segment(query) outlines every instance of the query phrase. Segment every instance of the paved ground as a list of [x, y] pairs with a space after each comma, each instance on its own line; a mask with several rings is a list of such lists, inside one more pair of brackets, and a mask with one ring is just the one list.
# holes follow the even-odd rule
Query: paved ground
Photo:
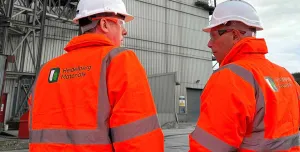
[[[165, 152], [187, 152], [188, 150], [188, 134], [192, 132], [194, 128], [194, 125], [192, 124], [180, 124], [179, 127], [179, 129], [167, 129], [163, 130], [165, 137]], [[21, 150], [1, 151], [1, 148], [0, 151], [3, 152], [28, 152], [28, 149]], [[0, 141], [4, 139], [0, 137]]]
[[189, 150], [188, 139], [188, 134], [192, 132], [194, 130], [190, 129], [171, 129], [169, 130], [164, 130], [165, 138], [165, 152], [187, 152]]

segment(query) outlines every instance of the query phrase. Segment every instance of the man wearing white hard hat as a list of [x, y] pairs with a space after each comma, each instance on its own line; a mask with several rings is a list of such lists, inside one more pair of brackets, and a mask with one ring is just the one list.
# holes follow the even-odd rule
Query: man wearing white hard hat
[[239, 0], [229, 0], [217, 5], [215, 9], [209, 27], [202, 29], [210, 34], [210, 39], [208, 44], [221, 67], [214, 72], [206, 85], [201, 97], [200, 115], [195, 130], [189, 135], [190, 147], [190, 152], [200, 152], [207, 151], [218, 152], [241, 151], [245, 152], [264, 151], [300, 151], [299, 124], [300, 126], [299, 110], [300, 94], [299, 88], [292, 76], [287, 70], [269, 61], [265, 56], [268, 52], [265, 40], [261, 38], [256, 38], [256, 32], [264, 29], [254, 7], [245, 1]]
[[120, 47], [124, 37], [128, 33], [124, 27], [124, 23], [133, 20], [133, 16], [127, 13], [125, 6], [122, 0], [80, 0], [74, 22], [79, 24], [83, 34], [77, 37], [73, 38], [65, 48], [67, 53], [46, 63], [41, 70], [33, 88], [31, 97], [29, 101], [30, 111], [30, 152], [57, 152], [61, 151], [76, 152], [164, 152], [164, 137], [158, 121], [156, 109], [145, 71], [134, 52], [128, 49]]

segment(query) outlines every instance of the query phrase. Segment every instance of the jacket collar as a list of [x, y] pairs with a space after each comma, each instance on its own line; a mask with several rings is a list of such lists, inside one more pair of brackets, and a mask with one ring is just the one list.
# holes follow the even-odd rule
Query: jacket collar
[[248, 59], [251, 58], [265, 58], [265, 54], [269, 53], [268, 52], [267, 46], [265, 41], [263, 38], [259, 38], [249, 37], [250, 38], [245, 38], [240, 41], [235, 45], [233, 47], [230, 51], [226, 56], [220, 65], [220, 67], [221, 67], [232, 62], [246, 58]]
[[76, 49], [83, 48], [83, 47], [96, 46], [113, 46], [113, 44], [105, 35], [101, 34], [84, 34], [79, 36], [78, 36], [72, 39], [67, 45], [64, 49], [65, 51], [70, 52]]

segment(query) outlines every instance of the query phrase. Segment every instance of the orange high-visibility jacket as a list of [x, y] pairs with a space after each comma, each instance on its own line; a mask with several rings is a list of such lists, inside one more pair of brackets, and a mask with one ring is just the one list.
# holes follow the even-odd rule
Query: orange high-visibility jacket
[[292, 75], [283, 68], [270, 62], [264, 57], [267, 52], [267, 47], [264, 39], [249, 38], [245, 38], [235, 45], [221, 64], [219, 69], [213, 73], [206, 86], [201, 97], [200, 115], [195, 130], [189, 135], [190, 143], [190, 152], [200, 152], [205, 151], [220, 152], [239, 151], [243, 152], [266, 151], [300, 151], [299, 124], [299, 111], [300, 91], [297, 92], [297, 85]]
[[115, 47], [105, 36], [97, 34], [85, 34], [74, 38], [65, 48], [67, 53], [46, 63], [40, 71], [34, 85], [33, 92], [29, 101], [30, 109], [30, 152], [113, 152], [164, 152], [164, 137], [158, 121], [156, 109], [145, 71], [134, 52], [128, 49]]

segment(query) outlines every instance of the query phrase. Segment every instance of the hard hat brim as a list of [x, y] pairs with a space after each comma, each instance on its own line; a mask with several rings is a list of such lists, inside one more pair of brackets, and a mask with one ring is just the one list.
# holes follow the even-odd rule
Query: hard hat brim
[[[125, 14], [119, 13], [120, 14], [124, 16], [125, 16], [124, 22], [125, 21], [126, 22], [130, 22], [130, 21], [134, 20], [134, 16], [133, 16], [129, 14]], [[78, 24], [79, 24], [79, 19], [84, 18], [89, 16], [83, 16], [81, 17], [75, 18], [73, 19], [73, 23]], [[114, 13], [116, 12], [111, 12]]]
[[133, 20], [134, 20], [134, 16], [133, 16], [129, 14], [120, 14], [125, 16], [125, 20], [123, 21], [128, 22], [129, 22]]
[[219, 26], [217, 25], [209, 25], [211, 26], [207, 26], [207, 27], [202, 29], [203, 31], [209, 33], [213, 27]]
[[[202, 29], [202, 31], [209, 33], [211, 32], [211, 29], [220, 25], [222, 24], [213, 24], [215, 25], [210, 25]], [[257, 31], [262, 31], [263, 29], [263, 27], [259, 27], [255, 25], [251, 25], [247, 24], [245, 25], [256, 28]]]

